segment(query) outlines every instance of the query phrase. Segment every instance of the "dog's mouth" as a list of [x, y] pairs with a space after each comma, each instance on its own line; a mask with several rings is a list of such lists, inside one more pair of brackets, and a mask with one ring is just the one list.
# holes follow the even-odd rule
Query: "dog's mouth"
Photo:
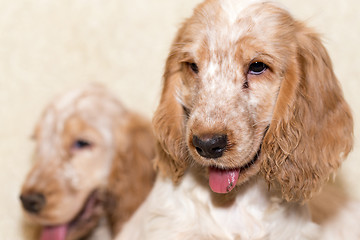
[[251, 161], [240, 167], [236, 168], [226, 169], [222, 169], [215, 167], [212, 166], [208, 168], [209, 174], [209, 185], [213, 192], [218, 193], [225, 194], [223, 193], [228, 193], [234, 189], [236, 185], [239, 178], [240, 174], [243, 174], [250, 168], [258, 161], [261, 148], [261, 145], [259, 149]]
[[74, 229], [79, 225], [83, 225], [91, 221], [95, 210], [98, 205], [102, 204], [97, 195], [96, 191], [92, 192], [84, 204], [84, 206], [76, 216], [74, 219], [69, 222], [62, 224], [54, 226], [44, 226], [42, 230], [40, 240], [63, 240], [67, 239]]
[[[209, 174], [209, 185], [213, 192], [223, 194], [231, 192], [235, 187], [237, 183], [240, 176], [245, 174], [259, 161], [259, 157], [261, 152], [262, 144], [262, 140], [260, 145], [257, 151], [254, 156], [250, 161], [243, 165], [237, 168], [222, 169], [214, 166], [210, 166], [208, 170]], [[270, 126], [267, 126], [263, 134], [263, 140]]]

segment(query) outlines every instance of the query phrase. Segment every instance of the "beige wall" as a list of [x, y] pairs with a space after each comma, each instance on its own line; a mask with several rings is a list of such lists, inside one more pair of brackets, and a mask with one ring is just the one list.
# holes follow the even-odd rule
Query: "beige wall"
[[[201, 0], [133, 0], [129, 1], [119, 0], [0, 0], [0, 167], [0, 238], [5, 240], [30, 239], [30, 237], [23, 237], [21, 225], [21, 214], [18, 196], [21, 183], [31, 163], [30, 158], [33, 145], [30, 139], [33, 127], [43, 108], [53, 96], [71, 87], [91, 81], [99, 81], [110, 87], [127, 106], [134, 108], [150, 117], [155, 108], [159, 98], [160, 82], [165, 59], [172, 39], [177, 28], [184, 17], [190, 15], [192, 7]], [[325, 36], [325, 43], [333, 60], [336, 72], [342, 84], [347, 99], [350, 103], [354, 113], [356, 122], [355, 134], [356, 138], [355, 149], [341, 170], [343, 181], [353, 196], [360, 197], [360, 188], [356, 182], [360, 172], [360, 147], [359, 142], [360, 110], [360, 52], [358, 44], [360, 43], [360, 3], [356, 0], [281, 0], [298, 18], [305, 19]]]

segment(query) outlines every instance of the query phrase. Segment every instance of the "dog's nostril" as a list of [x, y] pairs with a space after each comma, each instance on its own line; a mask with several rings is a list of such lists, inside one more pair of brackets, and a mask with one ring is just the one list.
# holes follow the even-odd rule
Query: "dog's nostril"
[[46, 200], [44, 195], [39, 193], [32, 193], [30, 194], [22, 195], [21, 194], [20, 199], [25, 210], [32, 213], [39, 213], [43, 208], [45, 206]]
[[196, 151], [201, 155], [203, 152], [203, 151], [200, 147], [196, 147]]
[[206, 158], [217, 158], [221, 157], [226, 149], [227, 143], [227, 135], [214, 135], [210, 137], [207, 136], [201, 137], [194, 135], [192, 141], [195, 148], [199, 155]]

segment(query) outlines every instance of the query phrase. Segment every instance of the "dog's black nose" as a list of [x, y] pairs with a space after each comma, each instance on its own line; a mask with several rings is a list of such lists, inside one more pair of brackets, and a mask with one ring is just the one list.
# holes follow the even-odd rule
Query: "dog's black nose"
[[21, 194], [20, 199], [25, 210], [32, 213], [39, 213], [46, 203], [46, 200], [44, 195], [39, 193], [32, 193], [30, 194], [22, 195]]
[[218, 135], [198, 137], [199, 136], [194, 135], [192, 141], [192, 142], [196, 149], [196, 150], [200, 156], [207, 158], [217, 158], [221, 157], [226, 149], [227, 143], [227, 135]]

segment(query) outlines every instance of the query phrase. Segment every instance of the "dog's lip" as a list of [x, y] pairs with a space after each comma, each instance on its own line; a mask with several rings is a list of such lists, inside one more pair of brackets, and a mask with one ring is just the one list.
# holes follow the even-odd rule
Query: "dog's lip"
[[252, 159], [246, 163], [240, 166], [234, 167], [224, 167], [222, 166], [220, 167], [216, 165], [212, 165], [208, 167], [210, 168], [213, 168], [225, 170], [238, 169], [239, 169], [239, 173], [245, 171], [255, 164], [258, 160], [260, 155], [261, 149], [261, 144], [259, 148]]
[[82, 221], [86, 221], [86, 219], [90, 218], [94, 210], [101, 202], [99, 198], [98, 197], [98, 190], [93, 190], [86, 199], [81, 209], [73, 219], [68, 222], [62, 223], [64, 224], [54, 225], [47, 225], [43, 226], [43, 233], [48, 229], [55, 229], [57, 228], [65, 232], [65, 236], [67, 236], [72, 229], [75, 228], [78, 223]]
[[269, 124], [265, 129], [264, 134], [263, 132], [263, 137], [259, 147], [251, 161], [248, 162], [240, 167], [240, 175], [241, 173], [241, 172], [245, 171], [255, 164], [259, 159], [259, 157], [261, 153], [262, 146], [262, 142], [265, 137], [266, 133], [268, 132], [269, 126]]
[[252, 166], [258, 161], [261, 150], [261, 145], [258, 150], [254, 156], [251, 161], [248, 162], [240, 167], [239, 166], [239, 171], [240, 173], [247, 170], [248, 169]]
[[69, 222], [69, 228], [71, 228], [75, 226], [77, 222], [81, 221], [84, 218], [89, 218], [95, 207], [100, 204], [100, 202], [97, 196], [98, 196], [98, 191], [96, 190], [94, 190], [88, 197], [84, 203], [82, 208], [79, 212], [75, 217], [74, 219]]

